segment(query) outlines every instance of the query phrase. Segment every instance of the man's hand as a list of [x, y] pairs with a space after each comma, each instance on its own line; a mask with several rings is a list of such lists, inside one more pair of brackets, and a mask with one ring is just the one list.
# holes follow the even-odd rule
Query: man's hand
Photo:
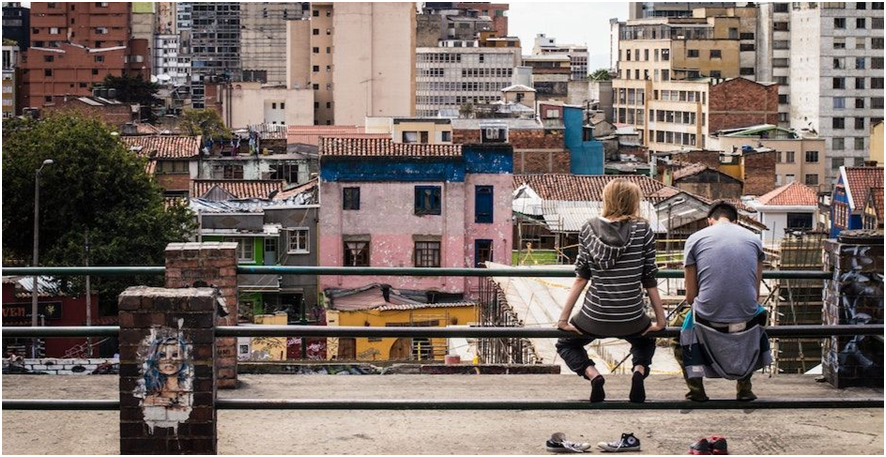
[[647, 333], [659, 331], [665, 328], [665, 323], [656, 321], [651, 324], [641, 335], [645, 336]]
[[569, 320], [559, 320], [556, 326], [556, 328], [560, 329], [560, 330], [573, 332], [581, 334], [581, 332], [576, 328], [567, 321]]

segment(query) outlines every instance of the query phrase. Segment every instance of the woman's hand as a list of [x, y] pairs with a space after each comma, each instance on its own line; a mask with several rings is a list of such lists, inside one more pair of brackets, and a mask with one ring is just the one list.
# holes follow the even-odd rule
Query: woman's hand
[[659, 331], [665, 328], [665, 323], [663, 322], [655, 321], [641, 334], [644, 336], [648, 333], [653, 332]]
[[557, 322], [556, 328], [565, 331], [573, 332], [581, 334], [581, 332], [576, 328], [567, 321], [569, 320], [562, 319]]

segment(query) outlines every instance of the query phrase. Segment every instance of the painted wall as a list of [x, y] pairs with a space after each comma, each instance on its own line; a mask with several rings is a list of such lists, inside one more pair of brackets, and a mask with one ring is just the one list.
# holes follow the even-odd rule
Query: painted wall
[[[391, 324], [401, 325], [424, 321], [438, 321], [438, 326], [465, 325], [479, 321], [477, 315], [478, 307], [443, 307], [412, 310], [396, 311], [363, 310], [359, 311], [338, 311], [338, 325], [342, 326], [373, 327], [385, 327]], [[399, 338], [382, 338], [371, 341], [367, 338], [356, 338], [356, 359], [364, 361], [389, 360], [391, 356], [391, 349]], [[430, 342], [433, 347], [448, 347], [446, 338], [431, 338]], [[443, 356], [438, 356], [436, 360], [442, 360]]]
[[[251, 340], [251, 349], [253, 354], [258, 353], [266, 353], [268, 356], [267, 360], [286, 360], [287, 344], [287, 338], [260, 337], [260, 338], [253, 337]], [[254, 322], [260, 325], [287, 325], [287, 313], [280, 312], [273, 314], [255, 315]]]
[[571, 173], [581, 175], [604, 175], [604, 164], [603, 143], [595, 140], [583, 141], [584, 114], [581, 108], [565, 106], [563, 112], [563, 120], [566, 131], [564, 137], [566, 146], [570, 153], [571, 163], [570, 167]]
[[877, 166], [884, 167], [884, 124], [882, 121], [872, 127], [870, 139], [870, 155], [869, 160], [877, 162]]
[[266, 123], [281, 125], [313, 125], [313, 113], [314, 93], [310, 88], [304, 87], [298, 90], [281, 87], [272, 88], [262, 87], [260, 83], [237, 82], [230, 87], [230, 98], [222, 96], [223, 104], [231, 103], [229, 107], [224, 105], [223, 112], [227, 113], [225, 121], [227, 126], [231, 128], [244, 128], [250, 125]]

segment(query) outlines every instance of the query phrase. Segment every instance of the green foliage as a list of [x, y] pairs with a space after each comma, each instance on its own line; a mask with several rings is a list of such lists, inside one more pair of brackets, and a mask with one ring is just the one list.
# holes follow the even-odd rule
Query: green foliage
[[[85, 260], [84, 235], [89, 232], [91, 265], [163, 265], [166, 243], [186, 240], [195, 229], [194, 217], [186, 207], [178, 205], [165, 208], [162, 190], [145, 171], [146, 162], [127, 149], [120, 139], [99, 121], [73, 115], [55, 115], [40, 121], [24, 120], [3, 123], [3, 182], [2, 221], [4, 258], [23, 260], [30, 264], [33, 246], [34, 183], [36, 171], [45, 159], [52, 159], [54, 164], [45, 166], [40, 179], [40, 263], [44, 265], [70, 266], [83, 265]], [[150, 277], [92, 278], [104, 312], [116, 311], [116, 296], [129, 284], [158, 284], [162, 277]], [[73, 281], [73, 293], [81, 293], [82, 277]]]
[[15, 40], [7, 38], [3, 38], [2, 41], [2, 45], [5, 46], [15, 46], [18, 44]]
[[[101, 86], [107, 88], [116, 90], [116, 99], [125, 103], [137, 103], [145, 107], [153, 107], [161, 104], [162, 100], [156, 96], [159, 90], [159, 86], [155, 83], [145, 80], [140, 76], [134, 77], [126, 75], [118, 76], [107, 75]], [[148, 116], [148, 121], [152, 123], [157, 120], [152, 109], [146, 109], [145, 111]]]
[[591, 80], [600, 81], [607, 81], [611, 80], [611, 76], [608, 70], [600, 68], [591, 73], [590, 78]]
[[225, 126], [224, 122], [216, 111], [207, 109], [191, 109], [185, 110], [179, 122], [179, 128], [183, 134], [194, 136], [199, 135], [216, 139], [229, 139], [232, 135], [231, 131]]

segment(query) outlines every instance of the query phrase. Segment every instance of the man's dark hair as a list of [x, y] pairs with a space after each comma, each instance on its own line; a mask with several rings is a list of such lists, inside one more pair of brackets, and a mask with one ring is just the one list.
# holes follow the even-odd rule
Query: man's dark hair
[[716, 220], [720, 219], [721, 217], [725, 217], [734, 223], [738, 218], [738, 211], [734, 205], [725, 201], [719, 201], [714, 203], [708, 213], [708, 218]]

